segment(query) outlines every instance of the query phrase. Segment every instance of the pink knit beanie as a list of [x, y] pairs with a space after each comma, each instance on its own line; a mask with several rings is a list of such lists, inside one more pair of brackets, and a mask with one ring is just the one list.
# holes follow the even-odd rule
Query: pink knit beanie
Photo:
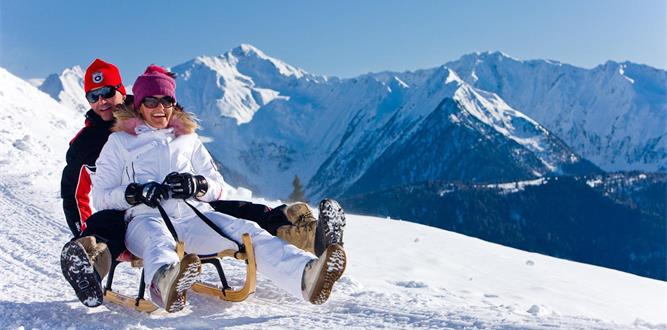
[[137, 78], [132, 88], [134, 96], [134, 108], [138, 111], [142, 101], [145, 97], [159, 95], [169, 96], [176, 100], [175, 90], [176, 84], [172, 74], [161, 67], [156, 65], [149, 65], [145, 72]]

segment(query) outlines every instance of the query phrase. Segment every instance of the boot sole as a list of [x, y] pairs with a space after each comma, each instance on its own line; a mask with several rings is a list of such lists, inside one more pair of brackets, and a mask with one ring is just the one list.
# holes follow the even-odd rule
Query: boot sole
[[180, 264], [180, 272], [170, 289], [171, 294], [169, 296], [165, 305], [165, 309], [170, 313], [180, 311], [185, 307], [186, 301], [186, 291], [191, 288], [198, 279], [201, 272], [201, 261], [195, 254], [189, 254], [184, 257]]
[[328, 299], [335, 283], [342, 275], [346, 267], [346, 256], [345, 252], [341, 246], [335, 244], [328, 247], [324, 253], [326, 253], [326, 262], [320, 272], [317, 282], [309, 300], [312, 304], [324, 304]]
[[76, 242], [69, 242], [63, 248], [61, 255], [61, 269], [64, 276], [74, 290], [78, 299], [87, 307], [96, 307], [102, 304], [103, 300], [103, 289], [101, 284], [101, 280], [94, 270], [94, 266], [90, 262], [88, 256], [82, 245]]
[[318, 257], [322, 254], [327, 247], [334, 244], [343, 245], [343, 233], [346, 222], [344, 211], [340, 205], [335, 200], [329, 199], [324, 199], [319, 206], [319, 212], [318, 227], [316, 233], [315, 251]]

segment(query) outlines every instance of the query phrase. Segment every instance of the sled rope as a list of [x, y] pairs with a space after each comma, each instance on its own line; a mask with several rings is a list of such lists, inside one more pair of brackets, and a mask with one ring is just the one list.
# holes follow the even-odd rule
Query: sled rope
[[[237, 245], [238, 249], [236, 253], [245, 253], [245, 246], [230, 237], [225, 233], [208, 218], [195, 207], [186, 200], [182, 200], [194, 211], [196, 215], [218, 234], [227, 239], [233, 242]], [[222, 292], [223, 296], [226, 296], [226, 291], [231, 289], [227, 281], [224, 271], [221, 266], [219, 260], [215, 259], [215, 261], [210, 261], [216, 268], [220, 276], [221, 282], [223, 287]]]
[[178, 242], [178, 236], [173, 225], [173, 224], [170, 219], [163, 207], [159, 204], [158, 203], [157, 207], [168, 229], [172, 235], [175, 241]]
[[241, 243], [238, 242], [226, 234], [219, 228], [207, 217], [191, 204], [188, 201], [184, 200], [184, 201], [196, 214], [199, 218], [203, 221], [217, 233], [223, 237], [233, 242], [237, 245], [238, 248], [238, 252], [245, 252], [245, 246]]

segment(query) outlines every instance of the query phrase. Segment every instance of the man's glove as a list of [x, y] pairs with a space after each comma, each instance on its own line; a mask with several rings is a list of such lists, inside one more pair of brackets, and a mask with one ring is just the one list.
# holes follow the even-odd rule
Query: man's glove
[[169, 199], [169, 189], [167, 186], [154, 182], [149, 182], [145, 184], [141, 184], [133, 183], [129, 184], [125, 191], [125, 198], [128, 203], [132, 205], [136, 205], [142, 203], [152, 208], [157, 207], [163, 199]]
[[204, 196], [208, 189], [208, 184], [205, 178], [200, 175], [193, 175], [189, 173], [181, 173], [173, 172], [166, 176], [164, 183], [169, 186], [173, 198], [184, 199], [188, 199], [194, 197], [200, 198], [200, 197]]

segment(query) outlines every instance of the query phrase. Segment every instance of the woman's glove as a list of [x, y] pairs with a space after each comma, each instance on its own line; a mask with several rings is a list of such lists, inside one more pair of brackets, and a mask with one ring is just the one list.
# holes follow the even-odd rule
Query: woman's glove
[[163, 199], [169, 199], [169, 188], [165, 185], [154, 182], [149, 182], [145, 184], [141, 184], [133, 183], [129, 184], [125, 191], [125, 198], [128, 203], [132, 205], [136, 205], [142, 203], [152, 208], [157, 207]]
[[204, 196], [208, 189], [208, 184], [205, 178], [200, 175], [193, 175], [189, 173], [181, 173], [173, 172], [166, 176], [164, 183], [165, 182], [170, 188], [172, 198], [187, 199], [194, 197], [200, 198], [200, 197]]

